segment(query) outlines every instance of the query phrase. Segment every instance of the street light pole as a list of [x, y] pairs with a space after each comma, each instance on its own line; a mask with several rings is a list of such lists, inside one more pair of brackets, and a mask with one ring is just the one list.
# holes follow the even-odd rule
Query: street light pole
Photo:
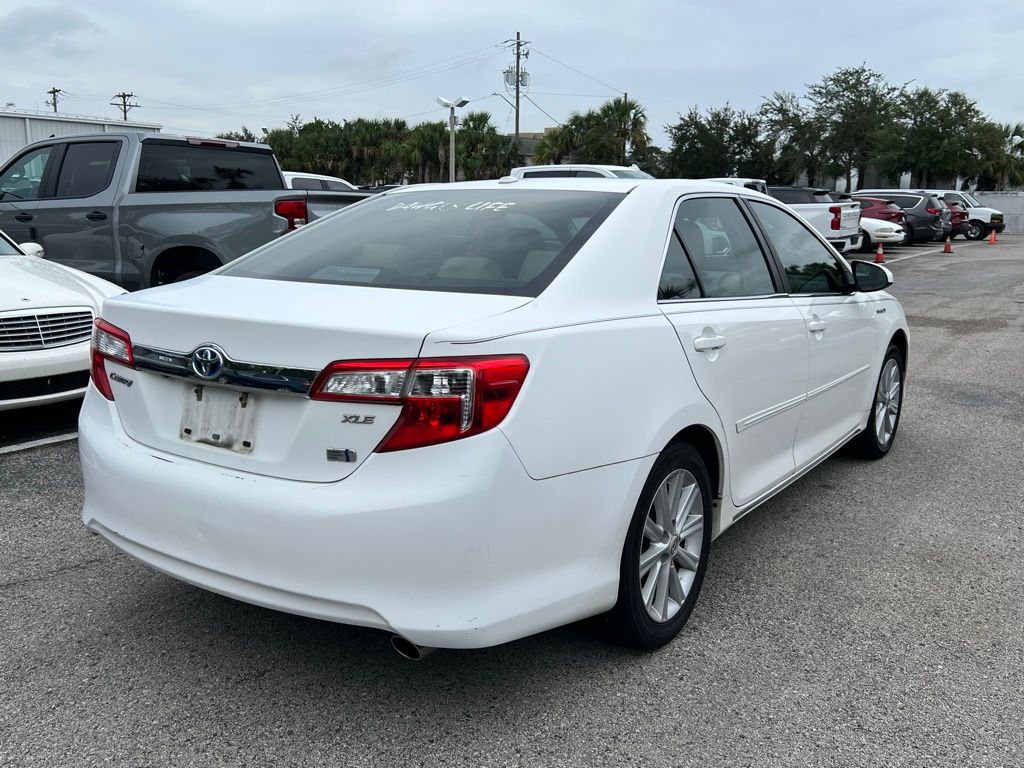
[[469, 103], [467, 99], [459, 98], [451, 100], [441, 97], [437, 97], [436, 101], [443, 107], [447, 107], [449, 111], [450, 146], [449, 147], [449, 183], [454, 182], [456, 173], [455, 148], [455, 136], [456, 122], [455, 109], [463, 107]]

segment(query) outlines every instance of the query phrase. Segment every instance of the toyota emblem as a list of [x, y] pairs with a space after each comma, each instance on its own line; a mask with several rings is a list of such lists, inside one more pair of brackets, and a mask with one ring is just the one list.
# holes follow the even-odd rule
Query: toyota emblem
[[200, 377], [206, 379], [214, 379], [221, 373], [224, 362], [223, 354], [215, 347], [209, 345], [205, 345], [196, 349], [191, 356], [191, 366], [194, 372]]

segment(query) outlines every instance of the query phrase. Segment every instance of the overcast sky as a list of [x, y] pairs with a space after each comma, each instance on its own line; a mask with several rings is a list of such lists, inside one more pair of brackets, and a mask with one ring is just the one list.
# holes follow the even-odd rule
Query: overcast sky
[[634, 0], [630, 2], [492, 2], [303, 0], [299, 2], [103, 0], [51, 3], [0, 0], [0, 33], [3, 37], [0, 104], [12, 101], [18, 108], [45, 109], [46, 91], [55, 85], [69, 93], [58, 105], [62, 112], [109, 117], [120, 114], [106, 102], [118, 91], [133, 91], [140, 106], [129, 114], [132, 119], [163, 124], [165, 132], [207, 135], [245, 125], [253, 129], [281, 127], [291, 114], [337, 120], [359, 117], [403, 117], [412, 123], [446, 116], [434, 102], [437, 95], [474, 99], [473, 107], [491, 112], [498, 129], [513, 132], [512, 108], [492, 92], [503, 91], [502, 72], [512, 61], [511, 51], [500, 45], [520, 30], [531, 51], [526, 67], [533, 80], [521, 113], [522, 131], [541, 130], [557, 121], [625, 91], [645, 105], [654, 142], [665, 144], [664, 127], [692, 105], [755, 108], [762, 97], [776, 90], [797, 91], [839, 66], [867, 63], [894, 81], [965, 90], [995, 120], [1024, 122], [1024, 88], [1020, 88], [1024, 51], [1024, 2], [964, 3], [911, 0], [859, 0], [842, 3], [798, 0]]

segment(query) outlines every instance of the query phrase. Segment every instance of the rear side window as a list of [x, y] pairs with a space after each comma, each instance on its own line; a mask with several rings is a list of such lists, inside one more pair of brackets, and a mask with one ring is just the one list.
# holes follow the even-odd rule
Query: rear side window
[[523, 178], [561, 178], [570, 177], [573, 175], [573, 171], [569, 170], [545, 170], [543, 171], [527, 171], [523, 173]]
[[143, 142], [136, 186], [136, 192], [213, 191], [251, 189], [283, 189], [283, 182], [272, 154], [250, 151], [240, 148], [201, 147], [184, 144], [162, 144]]
[[705, 296], [715, 298], [769, 295], [776, 291], [763, 253], [750, 227], [733, 198], [699, 198], [685, 201], [680, 205], [675, 224], [675, 228], [694, 266]]
[[220, 274], [276, 280], [421, 290], [536, 296], [548, 285], [621, 200], [623, 194], [561, 190], [465, 189], [404, 192], [372, 198], [277, 240], [232, 263]]
[[910, 209], [915, 207], [921, 201], [921, 197], [906, 195], [893, 195], [891, 198], [894, 203], [905, 209]]
[[316, 190], [323, 191], [323, 186], [321, 180], [312, 178], [300, 177], [293, 177], [290, 183], [292, 189], [297, 189]]
[[671, 234], [657, 294], [657, 300], [662, 301], [667, 301], [691, 298], [697, 298], [701, 296], [699, 285], [691, 264], [683, 248], [677, 231], [673, 230]]
[[787, 204], [796, 204], [807, 203], [811, 201], [811, 197], [805, 190], [797, 189], [775, 188], [770, 188], [769, 193], [771, 196]]
[[332, 191], [353, 191], [354, 187], [348, 184], [338, 181], [331, 180], [324, 180], [327, 190]]
[[68, 144], [60, 170], [55, 195], [59, 198], [92, 196], [104, 190], [110, 182], [120, 147], [120, 142], [85, 142]]

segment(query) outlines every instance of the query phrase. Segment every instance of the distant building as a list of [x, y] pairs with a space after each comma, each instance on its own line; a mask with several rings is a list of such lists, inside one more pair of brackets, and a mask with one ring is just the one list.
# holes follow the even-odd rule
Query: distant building
[[59, 114], [7, 108], [0, 111], [0, 162], [5, 162], [27, 144], [53, 136], [61, 137], [92, 133], [111, 132], [128, 130], [147, 132], [159, 132], [161, 128], [159, 124], [154, 124], [63, 114]]
[[[518, 146], [520, 153], [523, 157], [523, 161], [522, 165], [534, 165], [533, 157], [537, 143], [547, 134], [548, 134], [558, 129], [554, 127], [550, 127], [541, 132], [527, 132], [521, 131], [519, 135]], [[513, 134], [509, 134], [509, 138], [515, 138]]]

